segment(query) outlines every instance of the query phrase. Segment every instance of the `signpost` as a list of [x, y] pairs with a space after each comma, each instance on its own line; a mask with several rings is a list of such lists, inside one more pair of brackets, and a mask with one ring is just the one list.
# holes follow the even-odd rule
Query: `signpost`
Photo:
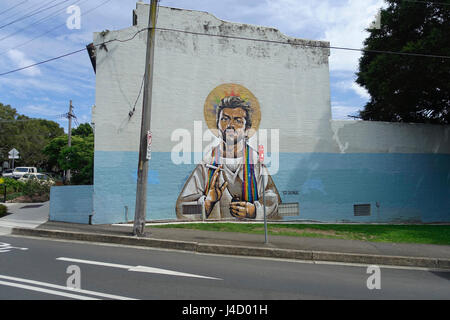
[[19, 159], [19, 151], [14, 148], [13, 149], [9, 151], [8, 156], [9, 159], [12, 159], [12, 169], [14, 169], [14, 161], [15, 159]]
[[147, 133], [147, 160], [151, 160], [151, 153], [152, 137], [152, 133], [153, 132], [149, 131]]
[[265, 179], [264, 160], [264, 147], [263, 145], [259, 145], [259, 153], [258, 151], [259, 157], [259, 161], [261, 165], [262, 167], [263, 165], [262, 172], [262, 179], [263, 187], [262, 185], [263, 193], [263, 200], [264, 218], [265, 240], [265, 244], [268, 244], [268, 239], [267, 220], [266, 212], [265, 193]]
[[0, 186], [3, 186], [4, 190], [4, 198], [3, 202], [6, 203], [6, 186], [5, 182], [3, 178], [0, 178]]

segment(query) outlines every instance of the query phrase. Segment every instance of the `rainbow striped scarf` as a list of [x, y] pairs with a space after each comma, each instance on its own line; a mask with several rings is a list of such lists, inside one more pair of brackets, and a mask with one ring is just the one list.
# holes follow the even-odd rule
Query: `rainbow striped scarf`
[[[247, 143], [245, 143], [243, 152], [244, 154], [243, 175], [242, 188], [242, 195], [241, 200], [246, 202], [253, 203], [259, 199], [258, 195], [256, 178], [254, 165], [253, 153], [251, 152], [250, 147]], [[214, 148], [212, 152], [213, 161], [212, 162], [212, 166], [217, 167], [221, 164], [219, 162], [220, 145], [219, 147]], [[212, 178], [215, 170], [210, 168], [208, 171], [208, 179], [206, 187], [206, 192], [208, 191], [211, 185]]]

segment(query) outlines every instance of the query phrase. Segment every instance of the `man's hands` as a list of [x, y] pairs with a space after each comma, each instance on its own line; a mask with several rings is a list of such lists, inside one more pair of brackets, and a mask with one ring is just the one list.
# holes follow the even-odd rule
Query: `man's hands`
[[242, 201], [240, 202], [232, 202], [230, 206], [230, 213], [235, 217], [241, 219], [245, 218], [254, 219], [256, 216], [256, 208], [254, 204], [248, 202]]
[[221, 198], [223, 194], [223, 193], [228, 185], [228, 182], [224, 182], [222, 186], [219, 185], [219, 178], [220, 170], [222, 169], [222, 165], [220, 165], [215, 171], [211, 180], [211, 183], [209, 189], [206, 194], [205, 205], [205, 207], [206, 215], [209, 216], [214, 206]]

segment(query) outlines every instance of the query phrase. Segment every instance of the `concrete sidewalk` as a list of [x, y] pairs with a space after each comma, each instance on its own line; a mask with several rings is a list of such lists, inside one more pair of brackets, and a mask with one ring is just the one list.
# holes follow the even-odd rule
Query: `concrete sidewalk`
[[128, 245], [184, 250], [205, 253], [251, 256], [289, 259], [367, 264], [420, 267], [436, 269], [450, 269], [450, 246], [413, 244], [385, 243], [349, 240], [278, 236], [269, 236], [269, 244], [264, 244], [264, 235], [259, 235], [239, 233], [218, 232], [182, 229], [148, 228], [149, 234], [144, 238], [139, 238], [132, 236], [132, 225], [121, 226], [115, 225], [87, 225], [53, 222], [46, 222], [35, 229], [15, 228], [12, 233], [18, 235], [37, 236], [73, 240], [114, 243]]
[[29, 228], [35, 228], [44, 223], [48, 222], [49, 212], [49, 201], [44, 203], [10, 203], [2, 204], [8, 206], [8, 215], [0, 219], [0, 235], [8, 234], [11, 233], [12, 229], [16, 227]]

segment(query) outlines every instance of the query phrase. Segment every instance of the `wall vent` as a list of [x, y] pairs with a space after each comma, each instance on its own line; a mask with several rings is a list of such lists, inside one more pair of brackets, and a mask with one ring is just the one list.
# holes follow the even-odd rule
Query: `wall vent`
[[182, 209], [183, 215], [195, 215], [202, 214], [202, 205], [196, 204], [183, 204]]
[[370, 216], [371, 214], [371, 205], [369, 204], [355, 204], [354, 207], [354, 216]]
[[278, 208], [278, 214], [283, 217], [298, 216], [300, 215], [299, 210], [299, 204], [298, 202], [296, 203], [281, 203]]

